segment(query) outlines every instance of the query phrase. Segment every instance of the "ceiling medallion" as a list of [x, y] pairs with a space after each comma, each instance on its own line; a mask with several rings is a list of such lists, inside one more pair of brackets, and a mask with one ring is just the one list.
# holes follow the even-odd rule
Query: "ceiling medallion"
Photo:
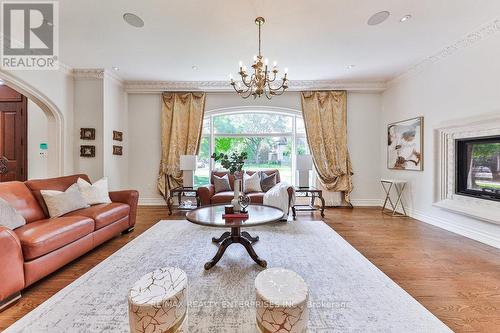
[[265, 22], [264, 17], [256, 17], [255, 22], [258, 26], [258, 34], [259, 51], [257, 56], [254, 56], [252, 68], [253, 72], [250, 77], [245, 66], [240, 60], [238, 73], [241, 77], [241, 82], [235, 82], [231, 74], [229, 75], [230, 79], [230, 83], [238, 94], [245, 99], [251, 96], [255, 98], [265, 95], [269, 100], [274, 96], [282, 95], [288, 87], [288, 82], [287, 75], [288, 69], [285, 67], [284, 74], [280, 81], [276, 82], [278, 72], [276, 60], [273, 64], [272, 69], [269, 69], [268, 64], [268, 59], [263, 60], [263, 57], [261, 53], [261, 27]]

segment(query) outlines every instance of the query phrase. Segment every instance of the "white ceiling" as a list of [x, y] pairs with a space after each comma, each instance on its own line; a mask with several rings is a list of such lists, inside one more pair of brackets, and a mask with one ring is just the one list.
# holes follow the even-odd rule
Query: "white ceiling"
[[[258, 0], [60, 0], [60, 57], [62, 62], [74, 68], [120, 68], [118, 75], [127, 80], [158, 80], [171, 81], [226, 80], [229, 72], [236, 73], [239, 59], [248, 65], [257, 50], [257, 28], [253, 21], [256, 16], [264, 16], [267, 22], [263, 27], [263, 55], [271, 60], [276, 59], [281, 68], [289, 66], [289, 78], [293, 80], [337, 80], [370, 81], [390, 79], [485, 23], [500, 16], [500, 0]], [[126, 12], [136, 13], [146, 22], [143, 28], [134, 28], [123, 22], [122, 15]], [[391, 12], [389, 19], [378, 26], [368, 26], [366, 22], [371, 15], [384, 9]], [[408, 13], [414, 16], [408, 21], [400, 24], [399, 19]], [[352, 64], [356, 66], [349, 70], [345, 67]], [[197, 65], [199, 69], [193, 70], [192, 65]]]

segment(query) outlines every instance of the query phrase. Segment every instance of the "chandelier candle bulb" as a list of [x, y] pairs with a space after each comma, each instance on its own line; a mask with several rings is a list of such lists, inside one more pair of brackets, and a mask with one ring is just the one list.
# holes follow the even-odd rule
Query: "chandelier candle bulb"
[[281, 82], [275, 80], [278, 76], [277, 61], [273, 61], [273, 67], [269, 69], [269, 59], [263, 57], [261, 47], [261, 29], [266, 20], [262, 17], [258, 17], [254, 20], [258, 27], [258, 55], [254, 55], [253, 62], [250, 69], [251, 73], [246, 72], [247, 68], [244, 66], [242, 61], [239, 62], [240, 70], [239, 72], [240, 78], [237, 83], [232, 78], [230, 83], [233, 88], [241, 97], [245, 99], [251, 96], [255, 98], [265, 95], [269, 100], [274, 96], [282, 95], [288, 87], [286, 71]]

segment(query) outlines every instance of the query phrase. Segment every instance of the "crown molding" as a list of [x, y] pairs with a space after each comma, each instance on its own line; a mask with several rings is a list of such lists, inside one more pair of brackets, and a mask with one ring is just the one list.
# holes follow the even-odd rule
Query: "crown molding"
[[108, 78], [116, 82], [117, 84], [122, 85], [124, 84], [123, 80], [115, 73], [101, 68], [94, 68], [82, 69], [78, 68], [72, 70], [72, 74], [75, 80], [84, 79], [99, 80], [103, 80], [104, 78]]
[[100, 80], [104, 79], [105, 70], [104, 69], [96, 68], [83, 69], [77, 68], [79, 69], [73, 69], [72, 74], [73, 72], [73, 77], [76, 79], [93, 79]]
[[[228, 81], [124, 81], [125, 91], [129, 93], [156, 93], [166, 91], [194, 91], [217, 92], [232, 92], [234, 91]], [[369, 82], [362, 82], [338, 81], [330, 80], [326, 81], [314, 80], [295, 80], [289, 82], [289, 91], [320, 90], [338, 90], [380, 92], [386, 90], [386, 83], [381, 81]]]
[[387, 82], [388, 87], [400, 81], [407, 76], [420, 72], [430, 65], [444, 60], [458, 52], [471, 46], [499, 32], [500, 32], [500, 17], [494, 20], [484, 24], [476, 30], [467, 34], [460, 39], [442, 49], [438, 52], [428, 57], [406, 70]]

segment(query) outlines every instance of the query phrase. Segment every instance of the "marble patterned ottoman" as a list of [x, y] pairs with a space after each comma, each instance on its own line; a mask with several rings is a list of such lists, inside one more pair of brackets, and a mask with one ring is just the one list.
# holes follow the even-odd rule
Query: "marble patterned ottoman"
[[264, 333], [300, 333], [307, 332], [308, 316], [308, 288], [303, 278], [293, 271], [282, 268], [270, 268], [259, 273], [255, 279], [256, 301], [256, 319], [259, 332]]
[[158, 269], [145, 275], [139, 279], [129, 291], [128, 295], [130, 332], [134, 333], [176, 333], [187, 332], [187, 275], [183, 270], [173, 267], [167, 267]]

